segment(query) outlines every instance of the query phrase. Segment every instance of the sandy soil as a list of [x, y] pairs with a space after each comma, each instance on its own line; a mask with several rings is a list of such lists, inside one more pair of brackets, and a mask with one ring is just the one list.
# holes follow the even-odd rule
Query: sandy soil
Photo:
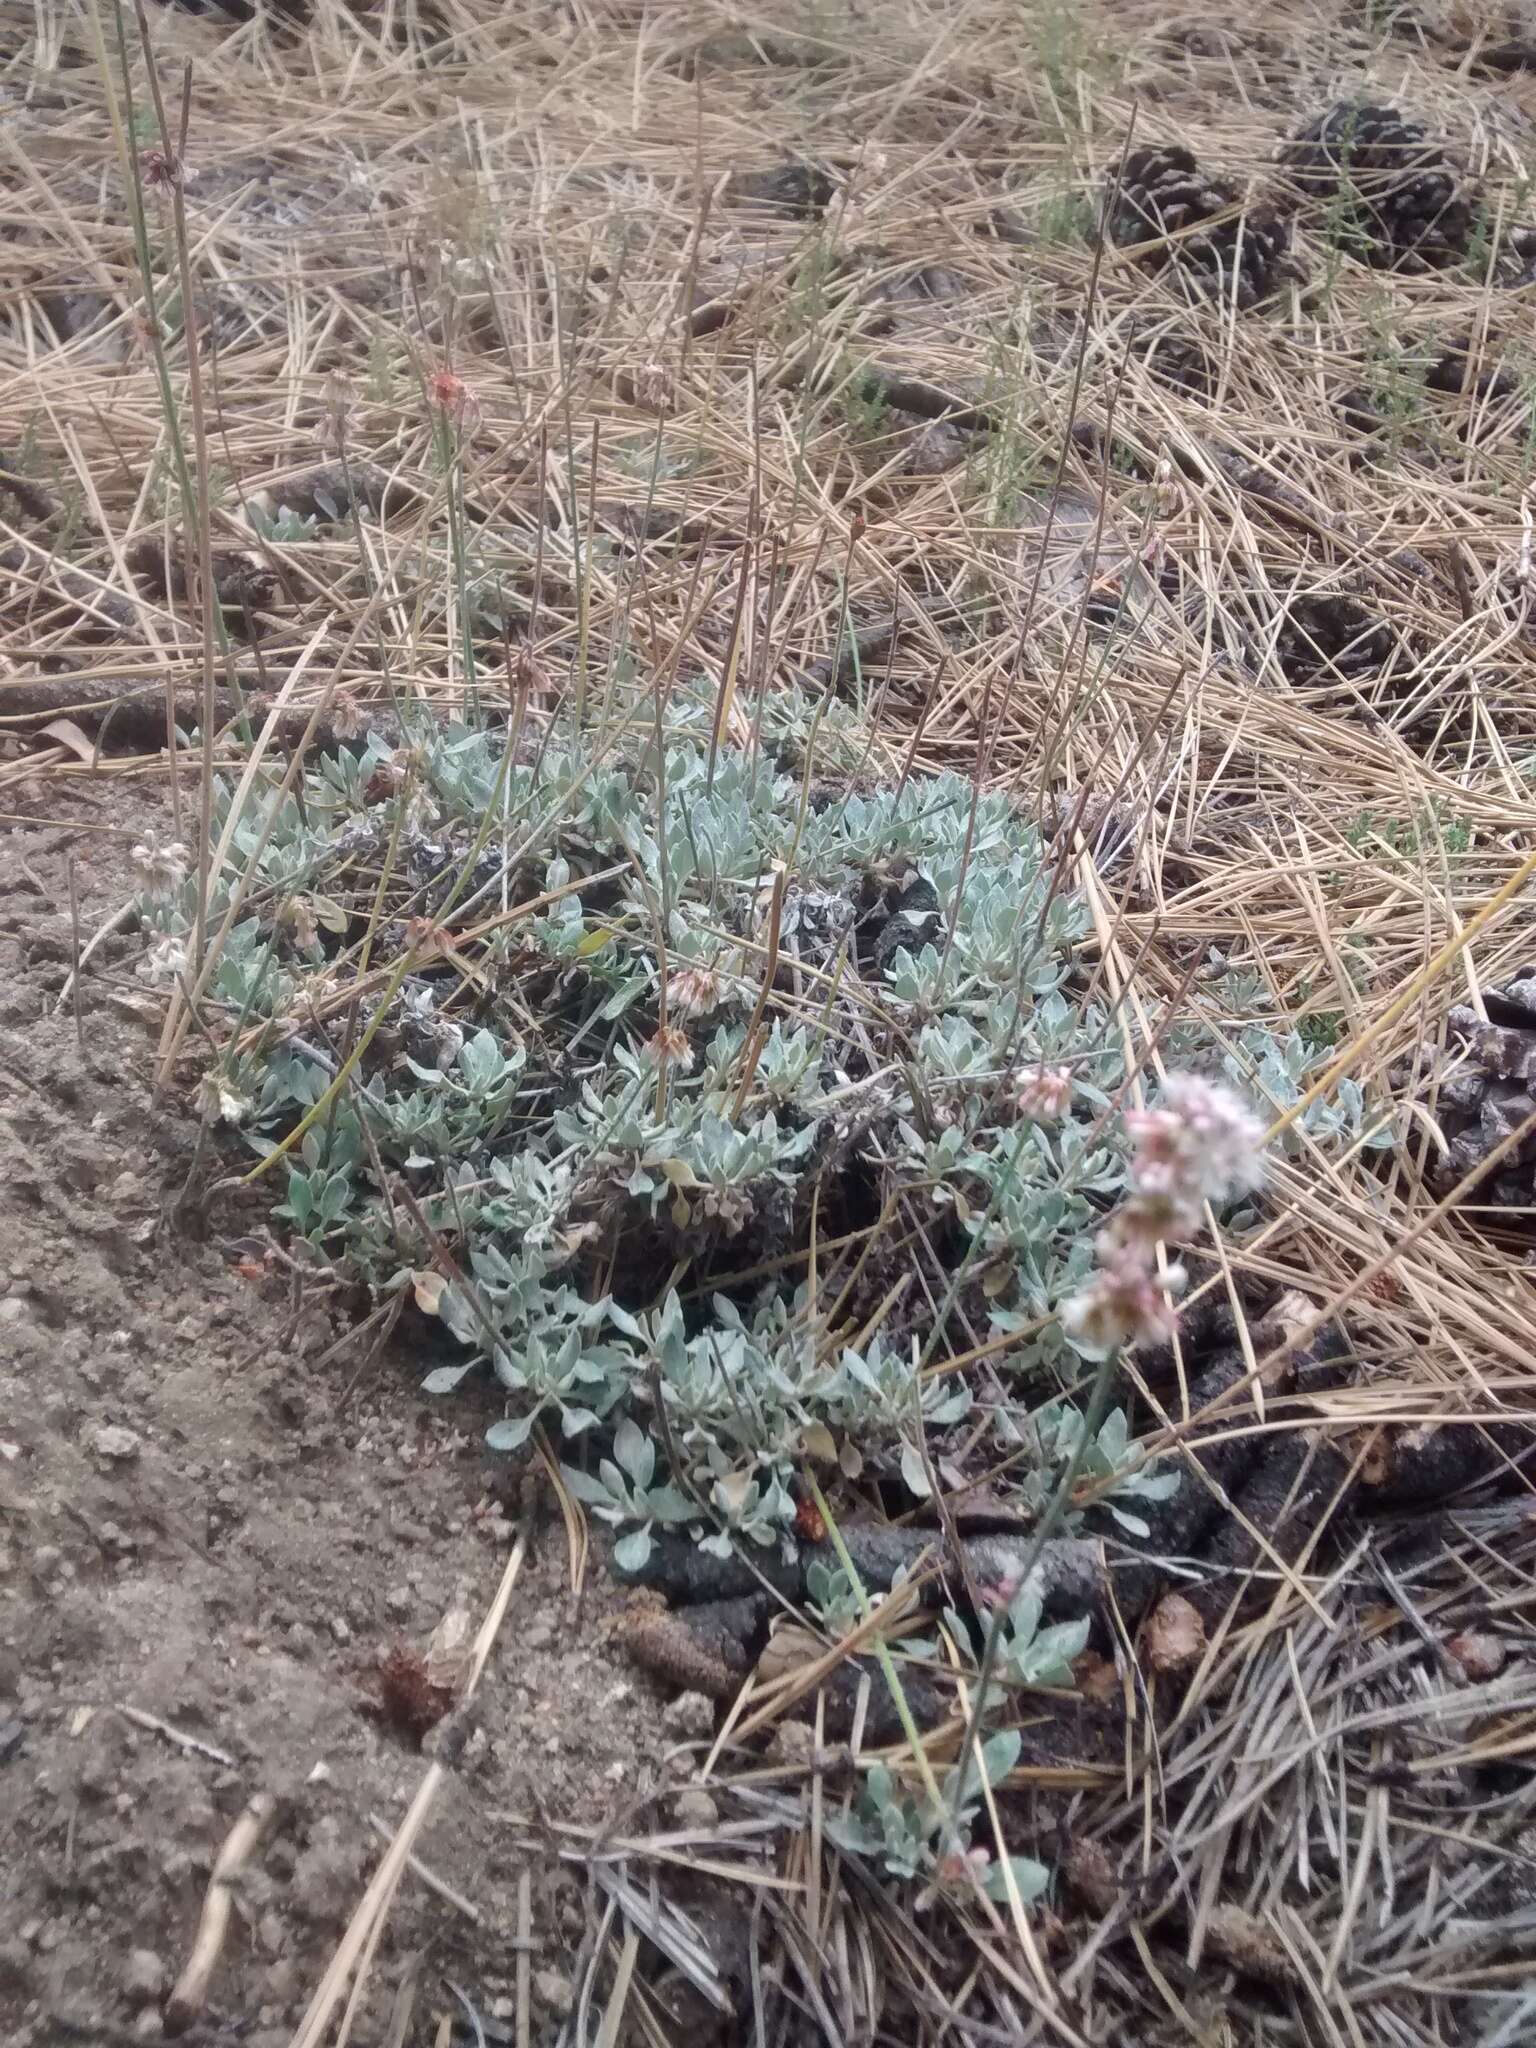
[[[253, 1793], [280, 1793], [283, 1811], [238, 1893], [236, 1919], [212, 1987], [205, 2039], [285, 2044], [383, 1847], [371, 1817], [392, 1829], [426, 1768], [413, 1743], [378, 1718], [378, 1665], [397, 1643], [420, 1649], [460, 1598], [479, 1622], [510, 1543], [474, 1415], [426, 1406], [407, 1347], [336, 1346], [356, 1317], [261, 1254], [257, 1211], [199, 1191], [237, 1161], [195, 1160], [197, 1124], [185, 1100], [151, 1098], [155, 1008], [125, 966], [85, 977], [80, 1024], [57, 1004], [73, 951], [67, 873], [73, 859], [85, 931], [115, 906], [132, 835], [167, 821], [161, 796], [49, 787], [46, 825], [7, 824], [0, 857], [0, 1694], [0, 2035], [25, 2044], [161, 2038], [159, 1997], [185, 1963], [214, 1856]], [[367, 2040], [407, 1974], [418, 1982], [414, 2039], [435, 2039], [445, 1974], [468, 1992], [484, 2020], [513, 2017], [519, 1876], [532, 1870], [533, 2015], [554, 2021], [570, 1997], [569, 1963], [587, 1917], [575, 1877], [560, 1877], [555, 1853], [527, 1859], [511, 1816], [603, 1820], [658, 1782], [669, 1741], [648, 1687], [610, 1642], [610, 1597], [600, 1583], [573, 1615], [561, 1525], [536, 1519], [533, 1552], [475, 1705], [472, 1735], [420, 1851], [429, 1868], [436, 1849], [477, 1919], [408, 1878], [375, 1977]], [[12, 787], [15, 813], [41, 812], [42, 790]]]

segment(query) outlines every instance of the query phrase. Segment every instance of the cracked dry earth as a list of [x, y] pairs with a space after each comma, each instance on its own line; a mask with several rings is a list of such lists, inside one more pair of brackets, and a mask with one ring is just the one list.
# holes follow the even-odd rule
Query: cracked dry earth
[[[378, 1717], [379, 1664], [397, 1644], [424, 1651], [441, 1618], [462, 1603], [477, 1627], [504, 1567], [511, 1532], [495, 1503], [473, 1402], [433, 1410], [415, 1391], [422, 1369], [403, 1342], [375, 1356], [353, 1342], [354, 1311], [259, 1259], [258, 1212], [223, 1194], [179, 1202], [196, 1162], [197, 1123], [188, 1088], [151, 1097], [158, 1005], [133, 978], [133, 942], [107, 943], [85, 974], [80, 1021], [58, 1003], [73, 955], [68, 876], [73, 863], [85, 932], [115, 909], [132, 840], [170, 823], [161, 797], [78, 780], [59, 787], [10, 783], [0, 838], [0, 1974], [0, 2037], [18, 2048], [160, 2039], [162, 1996], [187, 1959], [214, 1856], [254, 1792], [279, 1793], [281, 1814], [244, 1882], [204, 2017], [183, 2039], [274, 2048], [286, 2043], [380, 1854], [427, 1766], [412, 1741]], [[657, 1699], [614, 1641], [615, 1602], [598, 1578], [573, 1616], [562, 1525], [546, 1512], [473, 1707], [473, 1731], [417, 1852], [475, 1915], [407, 1875], [387, 1932], [356, 2038], [379, 2041], [401, 1985], [415, 1976], [407, 2042], [438, 2041], [451, 1979], [489, 2023], [512, 2024], [519, 1953], [526, 1955], [535, 2040], [564, 2015], [588, 1908], [578, 1868], [560, 1861], [547, 1822], [615, 1819], [677, 1769]], [[531, 1943], [518, 1948], [518, 1887], [528, 1872]], [[526, 1855], [528, 1827], [547, 1847]]]

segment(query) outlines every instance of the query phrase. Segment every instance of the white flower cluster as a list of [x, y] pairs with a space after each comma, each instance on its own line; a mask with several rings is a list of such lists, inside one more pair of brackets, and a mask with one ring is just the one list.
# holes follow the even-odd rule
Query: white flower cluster
[[1176, 1297], [1186, 1277], [1177, 1265], [1157, 1271], [1157, 1246], [1189, 1239], [1201, 1228], [1206, 1203], [1256, 1189], [1262, 1179], [1263, 1126], [1246, 1104], [1226, 1086], [1186, 1073], [1167, 1077], [1159, 1108], [1128, 1113], [1124, 1121], [1136, 1147], [1128, 1173], [1131, 1193], [1099, 1235], [1095, 1249], [1101, 1272], [1062, 1307], [1062, 1327], [1080, 1350], [1093, 1356], [1170, 1336], [1177, 1325]]

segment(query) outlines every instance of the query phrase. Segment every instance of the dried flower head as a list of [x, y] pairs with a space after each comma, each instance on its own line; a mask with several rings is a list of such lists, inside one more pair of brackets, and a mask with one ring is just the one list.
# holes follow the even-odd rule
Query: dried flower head
[[188, 959], [185, 943], [181, 938], [167, 934], [157, 939], [137, 966], [136, 971], [140, 978], [154, 985], [161, 985], [177, 981], [186, 971]]
[[722, 999], [720, 976], [712, 969], [695, 965], [678, 968], [669, 979], [667, 997], [669, 1011], [685, 1018], [695, 1018], [705, 1015], [717, 1007]]
[[1113, 1214], [1100, 1236], [1100, 1244], [1136, 1250], [1145, 1262], [1150, 1262], [1159, 1244], [1187, 1242], [1199, 1234], [1204, 1218], [1198, 1198], [1169, 1193], [1138, 1193], [1130, 1195]]
[[318, 927], [314, 908], [309, 899], [301, 895], [292, 895], [284, 900], [277, 913], [277, 922], [291, 937], [295, 945], [302, 951], [309, 951], [318, 944]]
[[213, 1072], [205, 1076], [200, 1089], [199, 1105], [204, 1120], [213, 1124], [226, 1123], [237, 1127], [252, 1114], [253, 1104], [236, 1090], [226, 1076]]
[[675, 402], [675, 387], [671, 374], [663, 363], [650, 359], [629, 373], [633, 403], [639, 408], [659, 417], [672, 412]]
[[151, 838], [133, 845], [131, 857], [134, 874], [140, 890], [145, 894], [156, 897], [170, 895], [186, 877], [190, 870], [190, 852], [182, 842], [170, 842], [163, 845]]
[[1016, 1100], [1021, 1115], [1035, 1122], [1052, 1123], [1060, 1121], [1070, 1106], [1073, 1089], [1070, 1067], [1037, 1065], [1022, 1070]]
[[526, 697], [535, 704], [543, 704], [551, 688], [551, 677], [528, 642], [522, 642], [511, 658], [511, 681], [514, 694], [519, 697]]
[[693, 1066], [694, 1054], [686, 1033], [676, 1026], [662, 1024], [646, 1043], [645, 1049], [658, 1066], [676, 1066], [680, 1071], [687, 1072]]
[[461, 425], [479, 418], [479, 407], [465, 381], [446, 367], [433, 373], [427, 382], [430, 399], [435, 409], [455, 425]]
[[362, 737], [367, 728], [367, 721], [363, 708], [354, 694], [346, 690], [338, 690], [332, 701], [331, 726], [336, 738], [346, 740]]
[[322, 409], [319, 424], [321, 445], [329, 453], [340, 456], [345, 450], [355, 391], [351, 382], [341, 371], [333, 370], [327, 375], [322, 394]]
[[1233, 1090], [1197, 1075], [1178, 1074], [1167, 1077], [1158, 1109], [1128, 1113], [1125, 1121], [1136, 1148], [1127, 1174], [1132, 1191], [1095, 1241], [1100, 1274], [1061, 1308], [1062, 1328], [1081, 1350], [1093, 1355], [1171, 1336], [1178, 1323], [1173, 1299], [1185, 1283], [1181, 1268], [1157, 1273], [1157, 1245], [1194, 1236], [1202, 1222], [1205, 1202], [1224, 1199], [1256, 1187], [1262, 1178], [1263, 1126]]
[[404, 920], [407, 945], [420, 959], [428, 959], [451, 948], [456, 941], [453, 929], [443, 926], [428, 916], [413, 916]]
[[701, 1219], [718, 1224], [727, 1236], [737, 1235], [753, 1221], [756, 1211], [751, 1196], [739, 1188], [728, 1186], [707, 1186], [696, 1194], [694, 1205]]
[[407, 768], [398, 753], [381, 759], [375, 767], [363, 792], [364, 805], [371, 806], [385, 802], [403, 788], [407, 779]]
[[139, 166], [142, 183], [148, 189], [170, 189], [180, 181], [181, 165], [174, 152], [161, 148], [147, 148], [140, 153]]

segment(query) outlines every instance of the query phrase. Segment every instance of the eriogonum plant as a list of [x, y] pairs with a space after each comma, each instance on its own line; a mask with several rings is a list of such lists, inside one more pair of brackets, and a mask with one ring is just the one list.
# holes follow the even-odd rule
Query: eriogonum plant
[[[444, 1340], [425, 1382], [434, 1397], [478, 1374], [499, 1396], [489, 1441], [505, 1452], [550, 1435], [638, 1558], [654, 1524], [684, 1522], [703, 1543], [790, 1547], [807, 1460], [918, 1495], [1000, 1450], [1013, 1508], [1036, 1513], [1085, 1426], [1051, 1397], [1090, 1358], [1166, 1331], [1174, 1314], [1164, 1256], [1217, 1204], [1255, 1185], [1256, 1121], [1219, 1082], [1176, 1075], [1152, 1110], [1115, 1114], [1129, 1084], [1122, 1036], [1094, 991], [1088, 918], [1036, 826], [1014, 803], [959, 776], [909, 776], [895, 788], [814, 784], [807, 750], [855, 743], [840, 709], [784, 691], [764, 702], [757, 746], [728, 752], [711, 743], [707, 708], [675, 703], [660, 753], [650, 717], [613, 721], [605, 742], [555, 722], [534, 746], [488, 730], [420, 722], [339, 745], [291, 790], [258, 785], [238, 811], [220, 788], [203, 912], [220, 941], [202, 1004], [225, 1044], [204, 1101], [269, 1163], [282, 1217], [306, 1246], [382, 1298], [402, 1293]], [[187, 958], [200, 893], [177, 848], [144, 848], [138, 910], [154, 975]], [[1160, 1484], [1110, 1415], [1079, 1452], [1122, 1514]], [[1257, 1084], [1289, 1106], [1304, 1072], [1266, 1036], [1252, 1047]], [[964, 1421], [978, 1384], [970, 1370], [933, 1370], [990, 1338], [987, 1429]], [[1184, 1023], [1175, 1057], [1217, 1068], [1220, 1040]], [[1304, 1119], [1312, 1143], [1360, 1125], [1320, 1103]], [[653, 1444], [644, 1487], [635, 1479], [634, 1428]]]

